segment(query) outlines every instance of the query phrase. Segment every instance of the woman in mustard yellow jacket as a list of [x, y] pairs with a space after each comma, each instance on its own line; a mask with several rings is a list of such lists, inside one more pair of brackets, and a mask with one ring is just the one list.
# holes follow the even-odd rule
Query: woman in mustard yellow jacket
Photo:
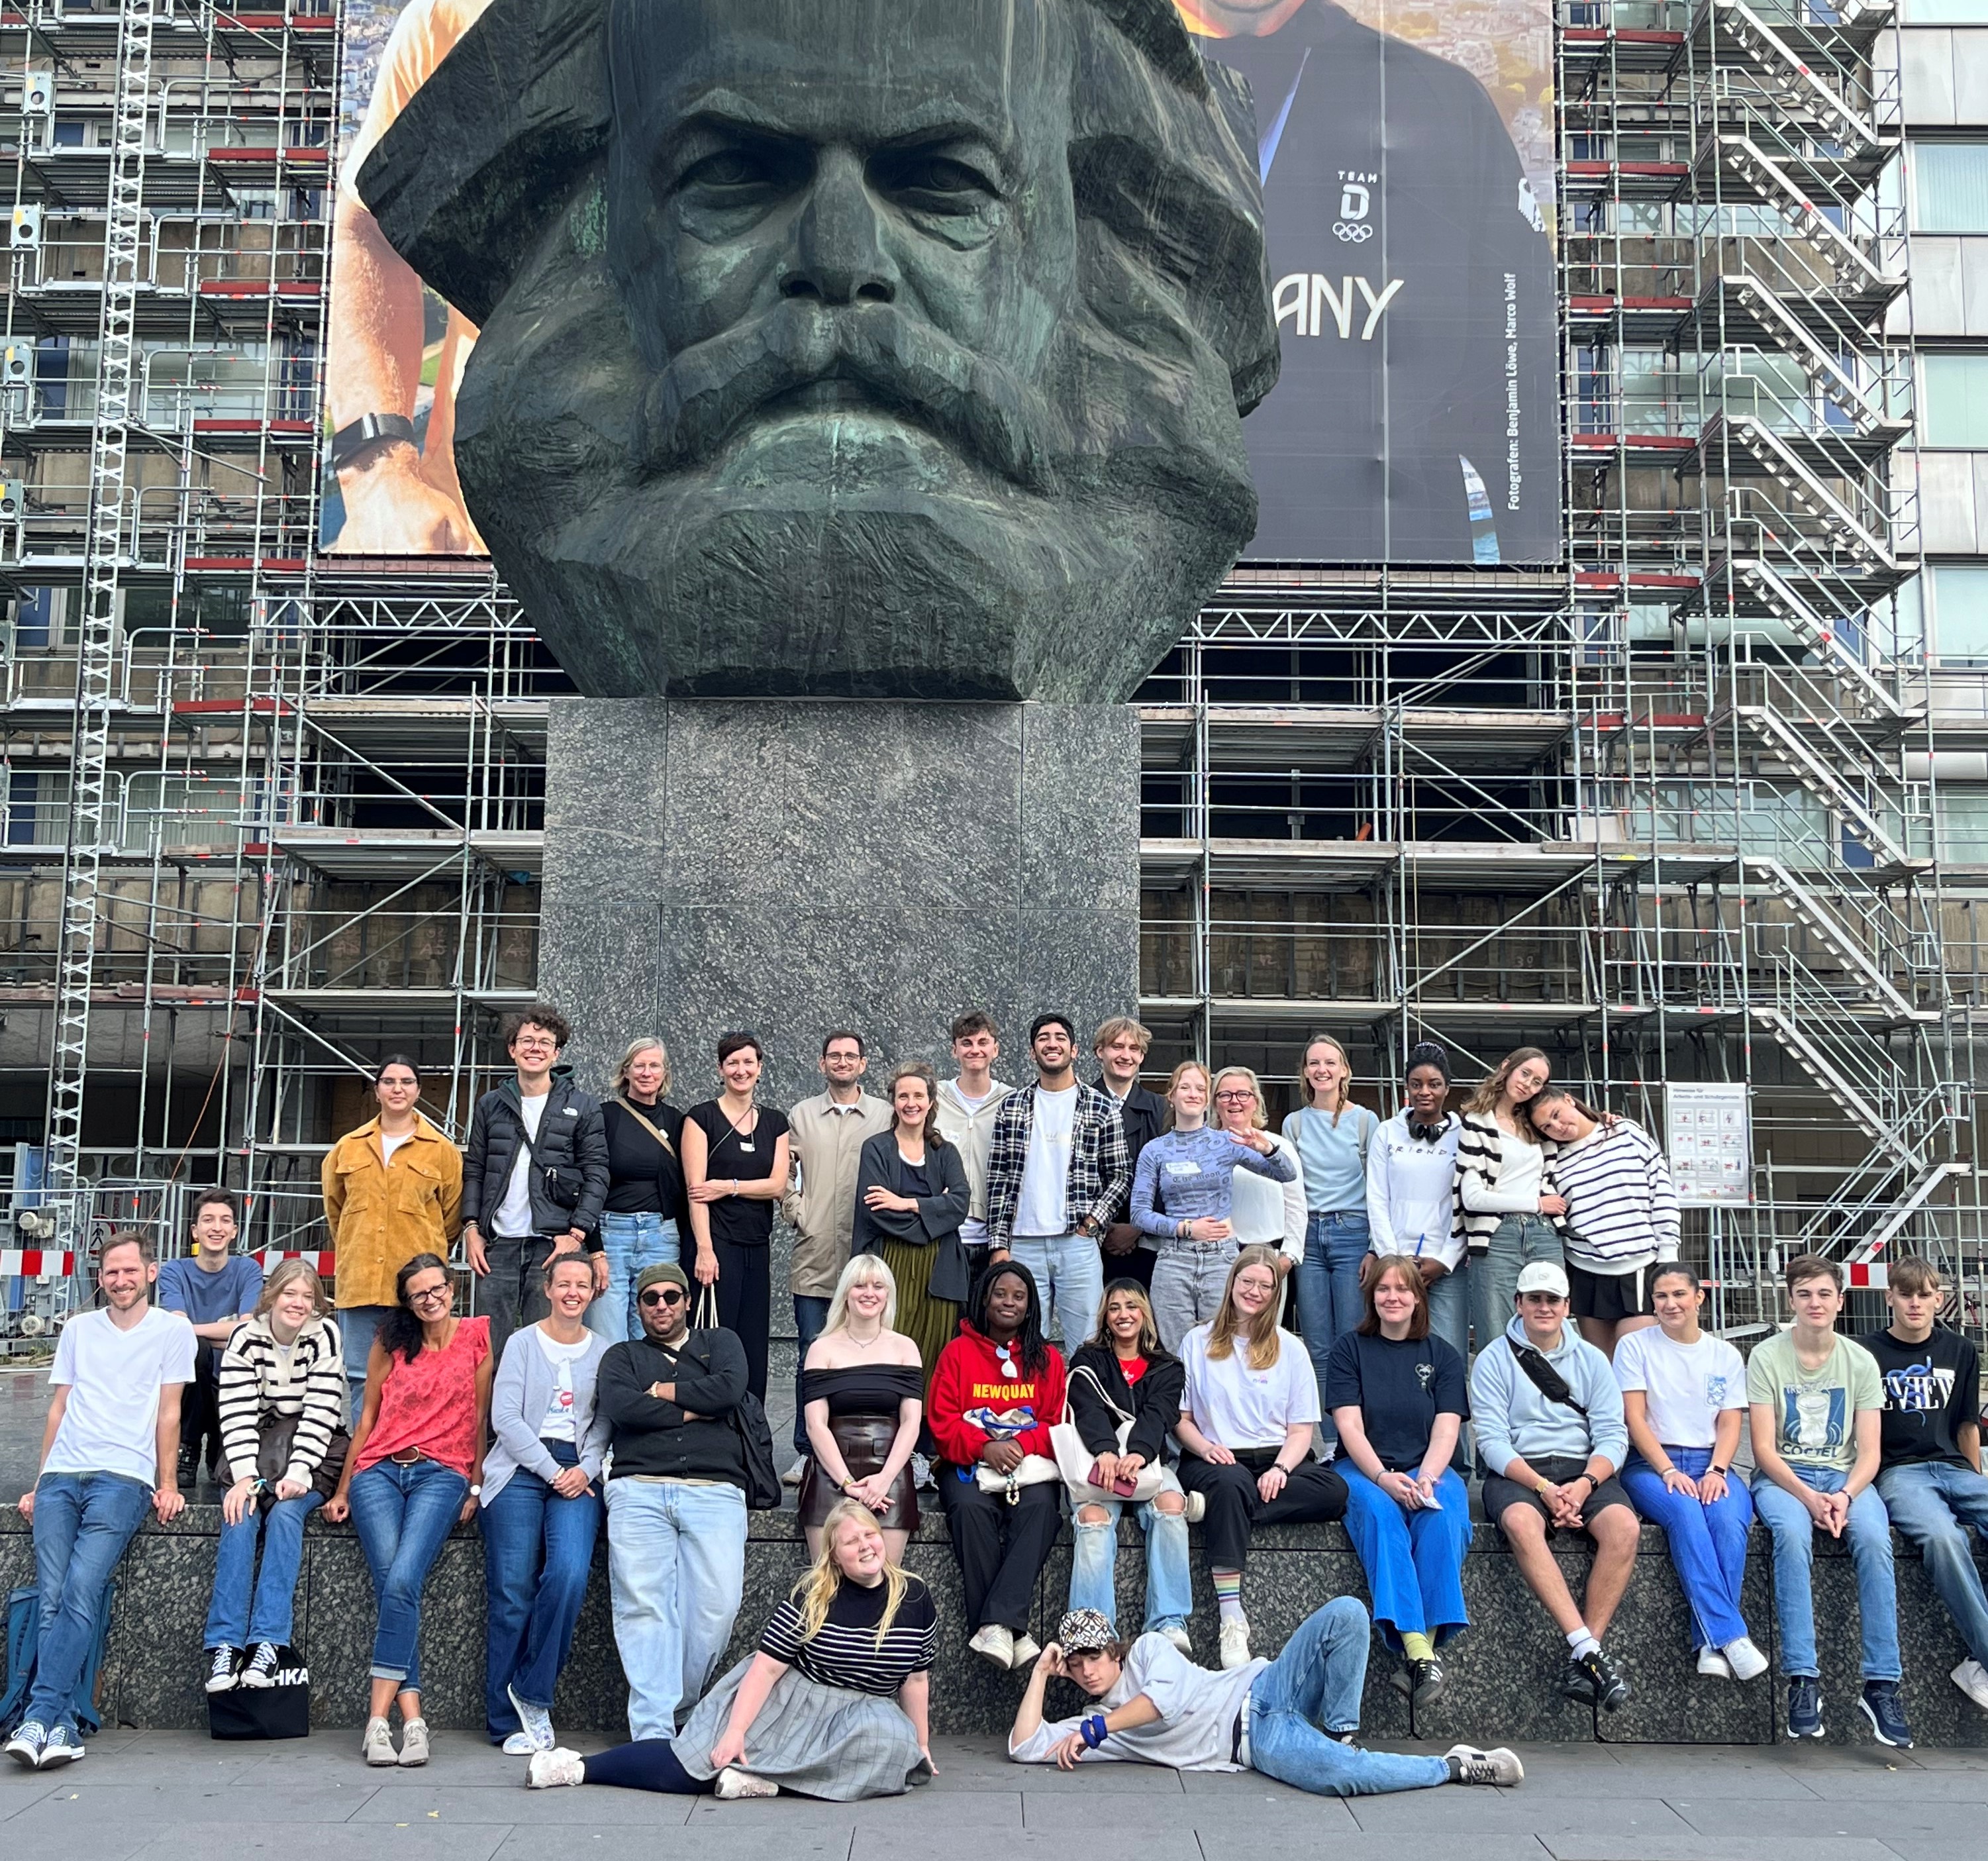
[[394, 1054], [380, 1064], [373, 1081], [380, 1115], [339, 1140], [324, 1159], [321, 1176], [326, 1216], [336, 1251], [335, 1302], [345, 1347], [353, 1421], [356, 1423], [363, 1399], [366, 1365], [375, 1329], [395, 1305], [395, 1277], [406, 1261], [426, 1251], [445, 1257], [459, 1228], [464, 1160], [456, 1145], [415, 1108], [421, 1091], [419, 1071], [411, 1059]]

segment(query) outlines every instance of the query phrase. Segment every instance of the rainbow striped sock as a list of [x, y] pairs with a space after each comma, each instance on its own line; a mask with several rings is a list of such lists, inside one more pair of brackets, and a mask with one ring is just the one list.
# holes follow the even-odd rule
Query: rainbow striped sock
[[1223, 1622], [1239, 1622], [1244, 1619], [1240, 1597], [1241, 1574], [1239, 1571], [1212, 1572], [1212, 1578], [1219, 1608], [1219, 1619]]

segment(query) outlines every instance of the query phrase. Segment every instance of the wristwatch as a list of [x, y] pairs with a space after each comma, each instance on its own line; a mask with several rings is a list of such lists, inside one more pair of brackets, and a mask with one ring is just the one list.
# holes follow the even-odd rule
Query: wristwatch
[[330, 458], [333, 471], [342, 471], [373, 448], [384, 442], [401, 441], [414, 445], [417, 437], [414, 421], [402, 414], [369, 412], [336, 431], [332, 437]]
[[1706, 1469], [1707, 1473], [1717, 1474], [1723, 1477], [1729, 1477], [1729, 1468], [1713, 1463]]

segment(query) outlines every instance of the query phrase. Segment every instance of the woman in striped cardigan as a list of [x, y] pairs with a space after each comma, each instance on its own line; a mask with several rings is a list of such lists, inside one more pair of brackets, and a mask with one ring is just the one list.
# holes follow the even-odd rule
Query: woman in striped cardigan
[[1571, 1310], [1586, 1340], [1612, 1358], [1620, 1338], [1657, 1323], [1652, 1301], [1652, 1270], [1658, 1261], [1677, 1257], [1681, 1224], [1676, 1194], [1667, 1162], [1655, 1141], [1632, 1122], [1604, 1116], [1563, 1088], [1549, 1084], [1536, 1095], [1526, 1108], [1528, 1120], [1543, 1141], [1554, 1147], [1547, 1177], [1567, 1206], [1560, 1221], [1571, 1289]]
[[1470, 1281], [1475, 1297], [1477, 1348], [1480, 1350], [1500, 1337], [1513, 1318], [1516, 1283], [1522, 1268], [1537, 1260], [1562, 1264], [1564, 1250], [1553, 1218], [1564, 1213], [1564, 1204], [1543, 1177], [1546, 1153], [1523, 1109], [1547, 1084], [1550, 1070], [1546, 1055], [1535, 1047], [1515, 1049], [1476, 1089], [1460, 1114], [1456, 1155], [1456, 1194], [1458, 1218], [1472, 1260]]
[[[269, 1274], [252, 1317], [236, 1328], [226, 1347], [218, 1372], [218, 1404], [224, 1453], [232, 1478], [222, 1500], [223, 1523], [205, 1637], [208, 1653], [208, 1692], [270, 1687], [279, 1666], [279, 1650], [289, 1641], [305, 1520], [324, 1498], [313, 1484], [345, 1419], [346, 1384], [340, 1333], [315, 1267], [302, 1260], [287, 1260]], [[273, 1484], [259, 1476], [262, 1418], [269, 1415], [295, 1420], [288, 1463]], [[262, 1552], [259, 1578], [255, 1568], [259, 1527]]]

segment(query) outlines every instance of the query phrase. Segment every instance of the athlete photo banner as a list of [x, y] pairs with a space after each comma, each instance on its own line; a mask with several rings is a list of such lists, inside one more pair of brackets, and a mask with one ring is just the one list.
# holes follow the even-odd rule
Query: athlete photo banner
[[1550, 0], [1398, 5], [1390, 0], [1176, 0], [1205, 54], [1242, 73], [1254, 91], [1282, 367], [1280, 384], [1244, 425], [1262, 513], [1245, 560], [1344, 563], [1539, 564], [1560, 557], [1557, 310], [1552, 242], [1552, 34]]

